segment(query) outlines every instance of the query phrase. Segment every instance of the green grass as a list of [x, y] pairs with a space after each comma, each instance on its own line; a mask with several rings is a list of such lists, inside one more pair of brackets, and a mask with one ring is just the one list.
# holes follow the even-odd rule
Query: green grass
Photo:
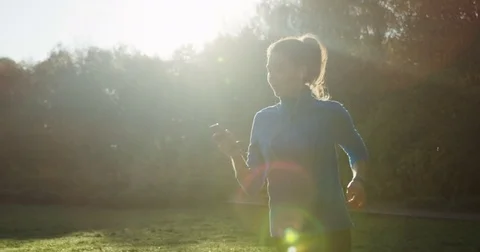
[[[266, 226], [265, 211], [257, 207], [230, 206], [211, 208], [180, 209], [120, 210], [88, 208], [84, 207], [0, 206], [0, 251], [157, 251], [273, 251], [261, 244]], [[353, 235], [354, 251], [374, 252], [401, 251], [471, 251], [480, 252], [480, 222], [430, 220], [393, 217], [385, 217], [361, 214], [353, 214], [357, 227]]]

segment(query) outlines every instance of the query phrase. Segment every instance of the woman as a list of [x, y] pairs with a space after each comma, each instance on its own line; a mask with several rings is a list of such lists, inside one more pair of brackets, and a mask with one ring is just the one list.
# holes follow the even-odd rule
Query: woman
[[[365, 202], [364, 182], [367, 153], [364, 143], [354, 126], [347, 110], [339, 102], [329, 101], [324, 91], [324, 77], [327, 59], [326, 48], [313, 36], [308, 34], [301, 37], [288, 37], [271, 44], [267, 51], [268, 82], [274, 93], [281, 100], [278, 104], [264, 108], [255, 114], [252, 127], [250, 141], [246, 160], [232, 133], [227, 130], [218, 130], [213, 136], [221, 151], [231, 158], [237, 180], [246, 193], [251, 194], [258, 192], [266, 180], [269, 198], [270, 234], [281, 251], [313, 251], [346, 252], [351, 250], [351, 236], [350, 231], [352, 224], [347, 209], [347, 203], [354, 207], [362, 207]], [[346, 199], [339, 177], [335, 145], [338, 145], [347, 153], [353, 173], [353, 178], [348, 185]]]

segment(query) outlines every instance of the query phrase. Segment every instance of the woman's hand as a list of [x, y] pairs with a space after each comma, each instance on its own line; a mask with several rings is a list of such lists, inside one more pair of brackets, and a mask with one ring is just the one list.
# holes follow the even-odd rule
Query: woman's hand
[[237, 139], [235, 137], [229, 130], [223, 128], [217, 124], [211, 127], [215, 129], [215, 131], [212, 137], [214, 142], [216, 143], [220, 151], [224, 153], [226, 155], [230, 157], [241, 154], [242, 152], [239, 142], [235, 140]]
[[353, 179], [348, 185], [346, 195], [347, 193], [347, 199], [349, 206], [353, 207], [354, 208], [361, 208], [365, 205], [366, 201], [366, 195], [363, 183], [362, 181]]

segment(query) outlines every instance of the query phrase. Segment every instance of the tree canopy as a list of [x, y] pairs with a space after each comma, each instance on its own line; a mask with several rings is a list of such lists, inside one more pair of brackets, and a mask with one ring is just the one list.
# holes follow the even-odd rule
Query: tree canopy
[[[271, 42], [281, 37], [309, 32], [318, 35], [328, 47], [327, 86], [333, 98], [344, 103], [350, 111], [371, 152], [371, 197], [375, 200], [407, 201], [432, 198], [456, 203], [463, 199], [479, 197], [480, 191], [475, 185], [478, 172], [475, 157], [480, 125], [478, 115], [480, 88], [479, 60], [480, 4], [475, 0], [364, 0], [360, 1], [264, 0], [258, 5], [257, 14], [237, 35], [220, 35], [198, 53], [189, 45], [180, 46], [171, 60], [153, 57], [122, 47], [107, 49], [89, 48], [72, 51], [57, 45], [47, 58], [31, 65], [6, 58], [0, 59], [0, 137], [3, 143], [0, 149], [0, 197], [5, 201], [24, 201], [29, 202], [166, 204], [175, 201], [216, 201], [225, 199], [238, 188], [227, 160], [217, 152], [210, 140], [209, 124], [222, 122], [247, 142], [254, 113], [263, 107], [277, 102], [267, 84], [265, 71], [266, 49]], [[346, 183], [349, 175], [344, 156], [342, 167]]]

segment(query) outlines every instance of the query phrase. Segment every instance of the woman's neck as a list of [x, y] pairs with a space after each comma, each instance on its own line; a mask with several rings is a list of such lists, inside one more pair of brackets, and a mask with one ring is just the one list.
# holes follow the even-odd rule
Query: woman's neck
[[294, 93], [290, 93], [290, 94], [279, 97], [279, 98], [282, 103], [285, 102], [289, 102], [296, 101], [303, 98], [301, 97], [303, 97], [311, 95], [311, 91], [308, 87], [304, 87], [306, 88], [303, 88]]

